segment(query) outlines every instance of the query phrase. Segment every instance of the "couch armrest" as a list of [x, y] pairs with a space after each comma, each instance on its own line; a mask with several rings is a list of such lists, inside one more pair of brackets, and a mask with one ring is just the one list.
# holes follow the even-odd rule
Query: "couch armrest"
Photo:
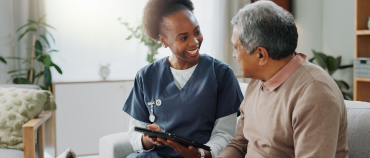
[[[22, 126], [23, 138], [24, 149], [23, 154], [24, 152], [24, 158], [35, 158], [36, 151], [35, 144], [35, 132], [37, 131], [37, 140], [39, 144], [38, 149], [39, 147], [39, 157], [42, 158], [44, 157], [44, 129], [43, 131], [44, 124], [52, 115], [52, 111], [44, 111], [37, 117], [33, 119], [32, 119]], [[36, 130], [39, 129], [41, 130]]]
[[128, 132], [122, 132], [124, 133], [120, 133], [112, 134], [108, 135], [101, 138], [100, 137], [99, 144], [99, 157], [108, 158], [119, 158], [126, 157], [130, 154], [135, 152], [134, 151], [131, 145], [129, 140], [129, 136]]

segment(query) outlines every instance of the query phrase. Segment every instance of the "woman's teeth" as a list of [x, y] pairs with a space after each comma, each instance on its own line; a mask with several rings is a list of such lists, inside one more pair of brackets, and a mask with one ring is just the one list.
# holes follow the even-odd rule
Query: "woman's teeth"
[[195, 54], [197, 52], [198, 48], [192, 51], [187, 51], [187, 53], [191, 54]]

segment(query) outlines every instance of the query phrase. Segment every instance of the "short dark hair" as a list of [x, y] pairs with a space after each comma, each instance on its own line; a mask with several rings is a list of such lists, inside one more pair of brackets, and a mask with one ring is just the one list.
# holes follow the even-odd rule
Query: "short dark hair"
[[157, 42], [159, 39], [158, 35], [161, 34], [165, 26], [164, 27], [163, 21], [164, 17], [171, 15], [178, 11], [184, 10], [188, 10], [192, 12], [193, 12], [194, 9], [193, 4], [190, 0], [149, 0], [146, 5], [144, 9], [144, 12], [142, 22], [143, 26], [146, 31], [146, 35]]

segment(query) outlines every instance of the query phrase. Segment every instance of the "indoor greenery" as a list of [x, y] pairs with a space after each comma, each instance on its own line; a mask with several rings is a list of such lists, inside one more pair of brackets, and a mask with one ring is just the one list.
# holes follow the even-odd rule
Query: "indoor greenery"
[[[50, 70], [53, 66], [58, 72], [58, 73], [62, 74], [62, 70], [51, 60], [50, 54], [54, 52], [59, 52], [56, 50], [50, 48], [50, 43], [45, 34], [49, 35], [54, 43], [56, 43], [51, 33], [45, 29], [47, 28], [56, 29], [42, 21], [45, 17], [45, 15], [36, 21], [36, 20], [29, 19], [27, 24], [24, 25], [17, 29], [17, 32], [24, 30], [24, 31], [18, 38], [18, 42], [26, 35], [32, 35], [32, 47], [28, 49], [31, 57], [29, 58], [12, 57], [8, 57], [8, 59], [12, 59], [21, 60], [23, 64], [28, 64], [27, 68], [23, 69], [19, 69], [13, 70], [8, 72], [8, 74], [12, 74], [10, 79], [15, 84], [34, 84], [39, 85], [42, 89], [47, 90], [51, 90], [52, 75]], [[43, 83], [39, 83], [40, 78], [43, 78]], [[39, 66], [38, 71], [34, 68], [37, 66]], [[34, 65], [37, 61], [38, 65]]]
[[7, 64], [6, 60], [1, 56], [0, 57], [0, 61], [4, 63], [5, 64]]
[[[348, 65], [341, 65], [341, 56], [334, 58], [333, 56], [325, 55], [324, 53], [315, 51], [316, 50], [312, 50], [314, 57], [308, 60], [311, 62], [312, 62], [315, 60], [317, 64], [318, 65], [329, 73], [330, 76], [332, 76], [336, 70], [340, 69], [351, 68], [354, 66], [352, 64]], [[333, 78], [339, 87], [340, 91], [341, 89], [342, 94], [345, 99], [351, 100], [353, 99], [352, 94], [349, 93], [344, 91], [344, 90], [348, 90], [350, 88], [348, 83], [342, 80], [338, 80]]]
[[137, 38], [141, 40], [140, 43], [144, 43], [149, 49], [149, 51], [147, 55], [147, 60], [149, 63], [153, 63], [156, 60], [154, 56], [157, 54], [158, 54], [158, 49], [163, 46], [162, 45], [160, 42], [157, 42], [146, 36], [145, 30], [144, 29], [142, 25], [140, 25], [136, 27], [129, 27], [129, 24], [130, 23], [121, 21], [121, 17], [117, 19], [126, 27], [126, 29], [130, 31], [132, 33], [126, 39], [126, 40], [130, 40], [133, 37]]

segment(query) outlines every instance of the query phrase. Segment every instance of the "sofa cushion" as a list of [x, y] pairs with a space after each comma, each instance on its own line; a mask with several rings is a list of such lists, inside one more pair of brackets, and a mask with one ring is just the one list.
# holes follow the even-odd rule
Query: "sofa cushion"
[[349, 153], [349, 157], [352, 158], [366, 158], [370, 157], [370, 107], [370, 103], [357, 101], [345, 101], [346, 106], [347, 108], [348, 130], [348, 137]]
[[34, 118], [40, 114], [45, 107], [45, 103], [49, 103], [49, 97], [52, 94], [48, 91], [31, 89], [16, 88], [12, 88], [0, 88], [0, 148], [4, 148], [24, 150], [23, 149], [22, 126], [29, 120]]

